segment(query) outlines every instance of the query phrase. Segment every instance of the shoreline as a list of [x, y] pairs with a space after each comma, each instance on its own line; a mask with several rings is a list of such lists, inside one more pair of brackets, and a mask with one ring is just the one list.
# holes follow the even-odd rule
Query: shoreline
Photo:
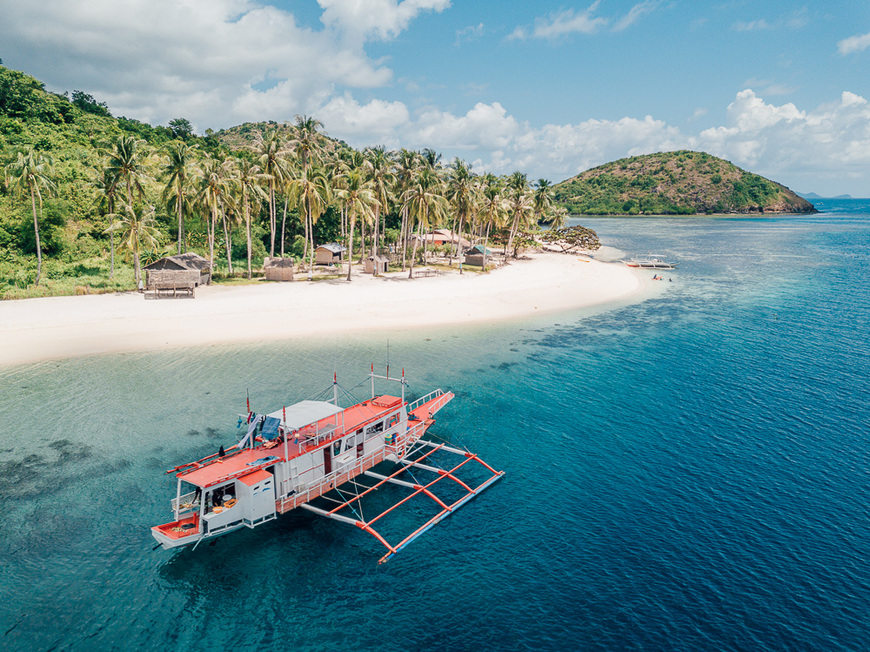
[[380, 277], [358, 274], [349, 284], [345, 279], [284, 283], [274, 282], [242, 286], [206, 286], [197, 289], [196, 299], [146, 300], [137, 292], [95, 295], [26, 299], [0, 303], [0, 367], [94, 355], [158, 350], [218, 344], [296, 339], [313, 336], [401, 330], [422, 330], [428, 327], [496, 323], [582, 308], [620, 303], [637, 296], [649, 285], [644, 276], [622, 265], [563, 254], [536, 254], [485, 274], [449, 272], [439, 276], [407, 279], [407, 272], [396, 272]]

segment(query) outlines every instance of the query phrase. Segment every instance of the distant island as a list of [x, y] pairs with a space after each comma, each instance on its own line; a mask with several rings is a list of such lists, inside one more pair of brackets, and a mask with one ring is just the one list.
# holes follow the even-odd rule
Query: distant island
[[850, 194], [844, 194], [830, 197], [828, 196], [823, 196], [813, 192], [808, 193], [796, 193], [800, 196], [807, 200], [811, 201], [823, 199], [834, 199], [838, 200], [847, 199], [854, 199]]
[[816, 213], [812, 204], [782, 185], [746, 171], [723, 159], [701, 152], [682, 150], [625, 158], [593, 168], [554, 186], [554, 201], [573, 214], [596, 215], [669, 215]]

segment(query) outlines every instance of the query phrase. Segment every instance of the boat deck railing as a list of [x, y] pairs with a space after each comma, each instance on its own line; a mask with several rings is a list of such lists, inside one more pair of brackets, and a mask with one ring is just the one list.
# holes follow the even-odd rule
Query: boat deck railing
[[420, 398], [408, 404], [407, 410], [408, 414], [425, 403], [429, 401], [439, 397], [445, 394], [443, 390], [439, 388]]

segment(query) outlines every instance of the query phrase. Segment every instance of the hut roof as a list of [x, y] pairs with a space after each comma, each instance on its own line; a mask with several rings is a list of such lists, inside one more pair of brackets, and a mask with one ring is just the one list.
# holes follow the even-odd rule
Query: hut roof
[[485, 249], [483, 245], [477, 244], [472, 247], [465, 252], [466, 254], [470, 254], [474, 255], [474, 253], [489, 256], [493, 255], [493, 251], [487, 248]]
[[346, 251], [346, 247], [345, 247], [338, 243], [329, 243], [320, 245], [315, 249], [325, 249], [335, 254], [341, 252]]
[[192, 252], [170, 256], [160, 259], [144, 267], [145, 270], [194, 270], [201, 271], [210, 269], [210, 265], [207, 259]]

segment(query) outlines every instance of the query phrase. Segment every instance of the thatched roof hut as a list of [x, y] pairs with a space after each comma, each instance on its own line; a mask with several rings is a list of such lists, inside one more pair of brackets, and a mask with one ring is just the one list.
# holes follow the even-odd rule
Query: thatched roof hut
[[264, 270], [266, 280], [279, 281], [292, 281], [294, 277], [294, 258], [266, 257], [264, 261]]
[[465, 253], [464, 264], [479, 266], [483, 267], [492, 258], [493, 254], [492, 250], [485, 248], [483, 245], [479, 244], [468, 249]]
[[370, 256], [365, 259], [364, 268], [365, 273], [369, 273], [382, 274], [388, 272], [389, 258], [382, 256], [376, 255], [374, 256]]
[[177, 287], [194, 287], [209, 284], [211, 279], [211, 266], [208, 260], [203, 257], [191, 252], [170, 256], [158, 260], [144, 267], [146, 274], [146, 289], [157, 289], [155, 284], [168, 285], [177, 284]]
[[330, 243], [318, 246], [315, 250], [315, 263], [319, 265], [330, 265], [342, 262], [344, 258], [345, 247], [338, 243]]

